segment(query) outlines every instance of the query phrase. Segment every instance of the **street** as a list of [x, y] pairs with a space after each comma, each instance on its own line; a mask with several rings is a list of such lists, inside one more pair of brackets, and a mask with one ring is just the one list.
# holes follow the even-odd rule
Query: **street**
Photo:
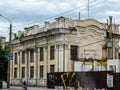
[[[54, 89], [48, 89], [45, 87], [28, 87], [28, 89], [26, 90], [56, 90]], [[18, 86], [10, 86], [10, 88], [8, 89], [0, 89], [1, 90], [24, 90], [22, 87]]]

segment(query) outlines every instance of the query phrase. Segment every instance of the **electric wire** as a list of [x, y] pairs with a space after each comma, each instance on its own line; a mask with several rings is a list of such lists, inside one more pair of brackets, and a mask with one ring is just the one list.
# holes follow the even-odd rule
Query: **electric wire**
[[[42, 18], [41, 20], [32, 22], [27, 24], [20, 25], [12, 27], [15, 28], [13, 29], [20, 27], [28, 25], [37, 23], [43, 21], [47, 20], [58, 17], [58, 16], [66, 14], [71, 12], [75, 10], [83, 7], [87, 5], [87, 3], [84, 4], [78, 7], [72, 9], [59, 14], [52, 16], [51, 16], [47, 18]], [[95, 2], [96, 1], [98, 0], [94, 0], [90, 2], [90, 4]]]
[[[37, 21], [26, 24], [15, 26], [13, 28], [14, 30], [12, 31], [16, 31], [17, 28], [28, 25], [37, 23], [43, 21], [48, 20], [54, 18], [63, 14], [70, 14], [70, 13], [75, 11], [76, 9], [83, 8], [85, 4], [86, 5], [88, 4], [87, 3], [83, 4], [83, 5], [78, 7], [65, 12], [52, 16], [47, 18], [43, 18], [39, 21]], [[95, 1], [97, 0], [95, 0], [90, 2], [90, 6], [91, 6], [93, 7], [89, 7], [91, 8], [95, 7], [101, 4], [102, 3], [104, 3], [102, 2], [106, 0], [103, 0], [99, 2], [96, 3]], [[88, 10], [86, 9], [79, 9], [82, 10]], [[41, 26], [43, 26], [42, 24]], [[93, 6], [93, 5], [94, 5], [95, 6]]]

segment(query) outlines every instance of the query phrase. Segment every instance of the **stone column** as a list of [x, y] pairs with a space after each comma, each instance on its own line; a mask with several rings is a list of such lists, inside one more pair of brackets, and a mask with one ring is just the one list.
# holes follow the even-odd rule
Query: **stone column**
[[45, 61], [44, 67], [44, 71], [45, 71], [44, 75], [45, 79], [47, 79], [47, 75], [49, 67], [48, 66], [48, 46], [45, 46], [44, 49], [44, 63]]
[[[45, 48], [45, 58], [44, 56], [45, 63], [46, 75], [49, 71], [49, 65], [48, 67], [49, 63], [48, 64], [49, 61], [49, 54], [48, 50], [49, 52], [48, 48], [49, 50], [48, 44]], [[47, 77], [47, 75], [44, 76]]]
[[36, 79], [36, 50], [34, 48], [34, 79]]
[[64, 44], [59, 44], [58, 46], [57, 44], [57, 48], [56, 51], [57, 49], [56, 54], [56, 63], [58, 70], [56, 70], [60, 72], [64, 72], [68, 71], [67, 67], [68, 69], [68, 60], [67, 62], [68, 58], [68, 45]]
[[69, 71], [68, 70], [68, 45], [65, 44], [65, 48], [64, 46], [65, 50], [64, 48], [65, 52], [65, 65], [64, 63], [65, 67], [65, 72]]
[[27, 53], [27, 49], [25, 52], [25, 78], [26, 80], [28, 76], [27, 75], [28, 72], [27, 67], [28, 66], [27, 63], [28, 63], [27, 58], [28, 60]]
[[17, 55], [17, 79], [19, 79], [20, 70], [20, 66], [19, 68], [20, 64], [19, 62], [20, 56], [20, 52], [18, 50]]
[[19, 68], [19, 79], [21, 79], [21, 51], [17, 52], [19, 53], [19, 62], [18, 60]]
[[63, 62], [64, 64], [63, 59], [64, 59], [63, 56], [63, 44], [59, 44], [59, 51], [58, 49], [59, 54], [59, 58], [57, 59], [59, 59], [58, 64], [59, 62], [59, 66], [58, 69], [59, 67], [59, 72], [63, 72], [64, 70], [63, 64], [64, 66]]
[[37, 46], [35, 50], [36, 54], [36, 64], [35, 69], [36, 67], [36, 74], [35, 72], [36, 76], [36, 85], [37, 85], [38, 73], [39, 68], [38, 67], [38, 49]]
[[56, 60], [56, 72], [59, 72], [59, 44], [57, 44], [56, 47], [56, 54], [55, 52]]

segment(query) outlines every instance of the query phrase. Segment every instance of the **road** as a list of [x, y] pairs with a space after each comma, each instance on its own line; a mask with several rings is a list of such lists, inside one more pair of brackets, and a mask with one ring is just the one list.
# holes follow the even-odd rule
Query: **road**
[[[45, 87], [28, 87], [28, 89], [26, 90], [56, 90], [54, 89], [48, 89]], [[22, 87], [18, 86], [10, 86], [10, 88], [8, 89], [0, 89], [1, 90], [24, 90]]]

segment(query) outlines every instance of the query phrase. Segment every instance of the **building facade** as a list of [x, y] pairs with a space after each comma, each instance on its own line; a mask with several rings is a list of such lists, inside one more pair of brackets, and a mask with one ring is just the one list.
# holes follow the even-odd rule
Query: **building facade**
[[2, 36], [0, 36], [0, 44], [3, 48], [4, 47], [6, 42], [6, 38]]
[[[42, 27], [37, 26], [39, 25], [35, 25], [31, 27], [25, 28], [24, 32], [19, 32], [18, 35], [19, 38], [15, 39], [12, 40], [12, 47], [13, 59], [10, 63], [10, 83], [13, 85], [17, 85], [21, 84], [21, 79], [24, 78], [27, 80], [29, 86], [30, 85], [44, 86], [46, 85], [47, 73], [54, 72], [61, 72], [82, 71], [99, 70], [99, 65], [100, 66], [105, 70], [107, 66], [106, 61], [108, 57], [107, 40], [108, 42], [107, 36], [107, 32], [109, 32], [109, 25], [106, 23], [101, 23], [93, 19], [79, 20], [75, 20], [63, 17], [57, 17], [54, 22], [45, 22], [45, 25]], [[113, 58], [118, 59], [118, 43], [119, 39], [118, 38], [114, 38], [113, 40], [114, 44], [113, 51]], [[113, 34], [114, 33], [118, 34], [118, 25], [114, 25], [112, 26], [113, 30]], [[93, 64], [98, 67], [94, 68], [93, 69]], [[20, 39], [21, 35], [23, 35], [22, 38], [21, 37]]]

